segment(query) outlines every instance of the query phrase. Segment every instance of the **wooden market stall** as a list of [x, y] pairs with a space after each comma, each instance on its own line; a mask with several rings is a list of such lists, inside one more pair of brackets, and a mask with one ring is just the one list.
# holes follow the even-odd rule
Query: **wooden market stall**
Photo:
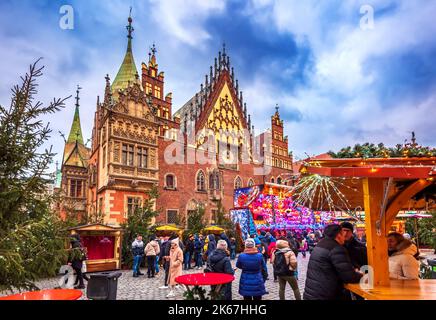
[[91, 224], [68, 229], [71, 235], [79, 234], [82, 245], [86, 248], [88, 259], [86, 262], [87, 266], [87, 272], [98, 272], [121, 269], [121, 256], [122, 234], [122, 229], [118, 227], [115, 227], [102, 224]]
[[303, 174], [315, 174], [335, 178], [340, 178], [343, 183], [347, 183], [347, 187], [343, 191], [345, 195], [349, 197], [350, 205], [355, 208], [363, 206], [365, 213], [365, 225], [368, 259], [369, 264], [374, 270], [373, 280], [374, 289], [363, 290], [359, 285], [348, 285], [347, 288], [355, 293], [368, 299], [419, 299], [423, 298], [436, 300], [436, 282], [432, 280], [404, 281], [390, 280], [388, 262], [387, 236], [396, 217], [400, 210], [406, 207], [411, 198], [428, 187], [435, 183], [434, 178], [436, 174], [436, 157], [426, 158], [401, 158], [363, 159], [330, 159], [309, 161], [300, 169]]

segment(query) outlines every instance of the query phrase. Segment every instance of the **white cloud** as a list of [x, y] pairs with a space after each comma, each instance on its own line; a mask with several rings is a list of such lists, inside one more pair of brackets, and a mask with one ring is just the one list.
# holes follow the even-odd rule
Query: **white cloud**
[[222, 12], [225, 8], [225, 1], [215, 0], [206, 1], [198, 0], [151, 0], [150, 10], [153, 14], [149, 15], [154, 19], [156, 27], [161, 28], [171, 36], [182, 42], [193, 46], [202, 45], [204, 41], [211, 37], [205, 29], [204, 22], [209, 15]]

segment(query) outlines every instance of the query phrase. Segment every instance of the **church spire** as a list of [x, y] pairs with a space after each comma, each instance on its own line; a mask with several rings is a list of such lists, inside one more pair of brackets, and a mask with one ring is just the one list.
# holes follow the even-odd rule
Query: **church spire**
[[80, 105], [79, 102], [80, 100], [79, 93], [82, 88], [78, 85], [77, 87], [76, 96], [75, 113], [73, 121], [67, 143], [76, 143], [76, 142], [83, 145], [84, 144], [81, 127], [79, 109]]
[[136, 78], [135, 76], [138, 72], [134, 59], [132, 49], [132, 42], [134, 29], [132, 25], [133, 20], [131, 16], [131, 12], [132, 8], [131, 7], [130, 14], [128, 20], [128, 25], [126, 28], [128, 32], [127, 38], [128, 38], [127, 50], [122, 64], [114, 81], [111, 88], [114, 93], [120, 89], [124, 89], [128, 87], [129, 83], [132, 84], [136, 82]]

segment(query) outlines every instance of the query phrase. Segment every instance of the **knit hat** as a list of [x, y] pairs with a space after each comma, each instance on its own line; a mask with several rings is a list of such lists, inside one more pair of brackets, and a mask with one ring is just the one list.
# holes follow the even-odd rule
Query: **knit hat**
[[337, 235], [341, 232], [342, 228], [340, 225], [332, 224], [334, 225], [329, 225], [325, 228], [324, 233], [325, 237], [331, 239], [335, 239]]
[[353, 224], [347, 221], [342, 223], [341, 222], [341, 227], [347, 229], [351, 230], [352, 232], [354, 229], [354, 228]]
[[226, 250], [227, 250], [227, 242], [224, 240], [219, 240], [217, 244], [217, 249]]
[[249, 238], [245, 241], [245, 247], [248, 248], [254, 248], [255, 246], [255, 241], [253, 239]]

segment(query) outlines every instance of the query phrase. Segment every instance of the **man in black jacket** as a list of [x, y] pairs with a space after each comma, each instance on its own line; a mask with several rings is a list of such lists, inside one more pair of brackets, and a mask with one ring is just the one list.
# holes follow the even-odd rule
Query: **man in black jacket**
[[342, 229], [339, 225], [330, 225], [325, 228], [324, 234], [325, 238], [320, 241], [314, 249], [310, 257], [307, 273], [303, 300], [336, 300], [345, 299], [344, 292], [344, 283], [358, 283], [363, 275], [356, 271], [351, 263], [350, 259], [346, 250], [343, 246], [345, 241], [344, 235]]
[[344, 233], [345, 241], [344, 247], [347, 249], [351, 262], [355, 268], [359, 269], [363, 266], [368, 264], [367, 254], [367, 250], [366, 245], [357, 240], [353, 233], [353, 229], [354, 229], [353, 225], [349, 222], [342, 222], [341, 226]]

